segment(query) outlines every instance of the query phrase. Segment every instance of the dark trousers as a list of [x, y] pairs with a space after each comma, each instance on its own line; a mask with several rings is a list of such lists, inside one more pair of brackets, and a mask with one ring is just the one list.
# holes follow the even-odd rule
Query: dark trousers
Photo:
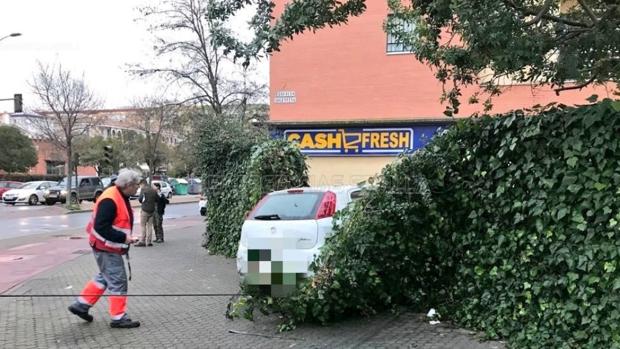
[[163, 215], [158, 213], [159, 212], [155, 211], [153, 217], [153, 224], [156, 240], [164, 241], [163, 222]]

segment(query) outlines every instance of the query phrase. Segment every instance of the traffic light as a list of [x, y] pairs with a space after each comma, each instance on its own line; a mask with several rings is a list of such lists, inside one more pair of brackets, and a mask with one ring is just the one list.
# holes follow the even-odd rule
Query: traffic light
[[112, 152], [113, 148], [111, 147], [113, 146], [108, 145], [104, 146], [104, 162], [111, 166], [113, 158]]
[[14, 111], [15, 113], [19, 113], [23, 112], [22, 95], [23, 94], [14, 94], [14, 99], [13, 97], [14, 105]]

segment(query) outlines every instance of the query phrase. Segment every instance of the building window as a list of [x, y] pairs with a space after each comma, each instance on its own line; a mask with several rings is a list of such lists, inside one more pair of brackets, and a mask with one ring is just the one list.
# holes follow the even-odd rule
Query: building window
[[61, 161], [46, 160], [46, 174], [49, 175], [63, 175], [64, 173], [65, 162]]
[[[386, 53], [411, 53], [412, 49], [406, 45], [395, 36], [390, 33], [387, 33], [387, 42]], [[414, 23], [405, 21], [401, 19], [395, 18], [390, 14], [388, 17], [388, 23], [389, 27], [397, 28], [401, 31], [407, 33], [413, 32], [414, 28]]]

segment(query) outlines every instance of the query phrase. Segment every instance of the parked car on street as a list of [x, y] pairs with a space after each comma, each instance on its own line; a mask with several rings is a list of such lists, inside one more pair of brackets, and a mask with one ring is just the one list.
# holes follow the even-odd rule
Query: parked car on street
[[153, 186], [155, 183], [159, 183], [161, 187], [161, 192], [169, 199], [171, 198], [173, 194], [172, 191], [172, 186], [167, 182], [159, 180], [153, 180]]
[[24, 203], [30, 205], [36, 205], [45, 202], [45, 198], [44, 195], [45, 191], [55, 184], [53, 181], [33, 181], [25, 183], [18, 188], [6, 191], [2, 196], [2, 201], [6, 204], [14, 205], [17, 203]]
[[[325, 238], [332, 233], [332, 218], [336, 212], [342, 209], [361, 195], [362, 188], [355, 186], [343, 186], [327, 188], [298, 188], [273, 192], [265, 196], [248, 215], [242, 226], [241, 236], [237, 253], [237, 269], [243, 281], [250, 285], [271, 285], [271, 272], [283, 274], [277, 277], [284, 278], [286, 284], [294, 283], [297, 277], [305, 277], [310, 273], [309, 266], [325, 242]], [[280, 265], [275, 269], [274, 265]]]
[[7, 191], [11, 189], [16, 189], [23, 185], [24, 184], [23, 182], [11, 181], [0, 181], [0, 198], [1, 198], [3, 194]]
[[[161, 186], [162, 193], [169, 199], [172, 197], [173, 193], [172, 186], [168, 182], [157, 180], [152, 180], [153, 184], [158, 182]], [[134, 195], [129, 198], [132, 200], [139, 198], [139, 197], [141, 193], [141, 186]]]
[[103, 185], [103, 189], [104, 189], [112, 185], [116, 180], [117, 177], [118, 179], [118, 175], [114, 174], [109, 177], [102, 177], [101, 180], [101, 184]]
[[66, 203], [67, 197], [69, 196], [73, 202], [80, 202], [84, 200], [91, 201], [95, 201], [103, 191], [104, 187], [98, 176], [78, 176], [76, 182], [76, 178], [72, 175], [71, 180], [71, 194], [68, 196], [67, 189], [67, 179], [66, 177], [55, 185], [45, 192], [45, 204], [52, 205], [57, 202]]

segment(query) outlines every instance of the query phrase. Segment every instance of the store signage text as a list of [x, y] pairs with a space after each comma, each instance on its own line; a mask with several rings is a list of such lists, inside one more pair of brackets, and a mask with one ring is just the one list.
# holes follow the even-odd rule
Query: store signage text
[[309, 154], [338, 155], [359, 155], [368, 154], [379, 155], [398, 154], [408, 150], [413, 149], [413, 129], [409, 128], [353, 128], [351, 129], [311, 129], [285, 130], [284, 135], [287, 140], [297, 143], [303, 153]]
[[276, 94], [274, 101], [277, 104], [291, 104], [296, 102], [296, 95], [295, 91], [277, 91]]

